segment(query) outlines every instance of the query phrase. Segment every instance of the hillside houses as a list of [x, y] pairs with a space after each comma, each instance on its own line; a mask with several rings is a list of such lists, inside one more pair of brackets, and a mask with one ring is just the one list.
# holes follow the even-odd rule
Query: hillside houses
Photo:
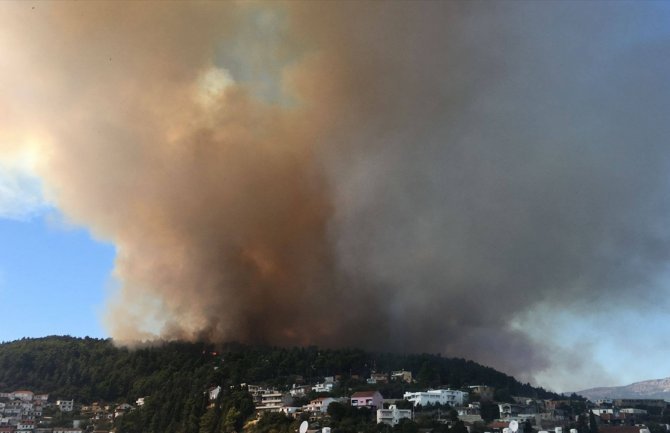
[[[650, 432], [640, 431], [640, 425], [660, 419], [655, 417], [665, 409], [634, 400], [608, 401], [598, 405], [579, 399], [548, 400], [511, 396], [486, 385], [437, 388], [423, 388], [415, 382], [408, 382], [399, 375], [394, 379], [391, 373], [379, 373], [379, 383], [370, 384], [366, 377], [353, 380], [349, 375], [318, 377], [294, 382], [285, 379], [256, 384], [207, 383], [195, 389], [203, 410], [213, 414], [225, 404], [227, 398], [239, 398], [246, 406], [245, 425], [252, 425], [274, 419], [283, 419], [298, 426], [297, 420], [306, 420], [313, 426], [339, 428], [336, 420], [345, 420], [349, 425], [370, 426], [379, 423], [404, 428], [408, 424], [422, 433], [445, 433], [455, 426], [459, 428], [453, 432], [464, 433], [464, 428], [473, 433], [508, 433], [510, 422], [517, 421], [520, 433], [524, 430], [542, 433], [574, 433], [572, 429], [592, 413], [604, 433], [661, 433], [657, 429]], [[126, 403], [112, 404], [97, 402], [81, 405], [71, 399], [49, 400], [49, 396], [24, 389], [6, 393], [0, 399], [0, 433], [92, 433], [94, 426], [102, 426], [112, 431], [139, 416], [123, 417], [142, 406], [144, 411], [156, 407], [154, 396], [149, 395], [135, 399], [136, 405]], [[70, 424], [66, 427], [50, 422], [57, 417], [65, 417]], [[284, 413], [286, 417], [280, 415], [263, 418], [267, 413]], [[75, 425], [72, 419], [84, 424]], [[380, 426], [378, 432], [387, 428]]]
[[[83, 433], [87, 430], [79, 426], [84, 423], [93, 427], [99, 422], [103, 422], [110, 427], [113, 420], [135, 409], [132, 405], [124, 403], [116, 405], [95, 403], [91, 405], [77, 406], [73, 400], [59, 400], [50, 403], [48, 394], [37, 394], [29, 390], [20, 390], [11, 392], [0, 393], [0, 433]], [[59, 413], [67, 414], [68, 418], [74, 415], [77, 419], [72, 420], [69, 427], [51, 425], [55, 414]], [[95, 430], [99, 432], [110, 433], [106, 430]]]

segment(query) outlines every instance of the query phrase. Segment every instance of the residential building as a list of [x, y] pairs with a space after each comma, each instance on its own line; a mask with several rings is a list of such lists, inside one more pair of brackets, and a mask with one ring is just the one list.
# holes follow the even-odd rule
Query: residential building
[[646, 406], [655, 407], [666, 408], [668, 403], [664, 400], [660, 399], [614, 399], [614, 407], [631, 407]]
[[328, 407], [332, 402], [337, 401], [331, 397], [320, 397], [310, 401], [308, 405], [304, 406], [304, 411], [314, 413], [326, 413]]
[[498, 404], [500, 416], [500, 418], [508, 418], [516, 416], [521, 412], [521, 406], [519, 405], [508, 403], [502, 403]]
[[592, 411], [594, 415], [599, 416], [605, 414], [613, 414], [615, 413], [615, 409], [611, 408], [600, 408], [598, 409], [591, 409], [591, 413]]
[[383, 408], [383, 396], [377, 391], [363, 391], [354, 393], [351, 397], [351, 405], [355, 407], [367, 407], [374, 410], [378, 408]]
[[370, 378], [366, 381], [370, 384], [383, 383], [388, 383], [388, 374], [386, 373], [371, 373], [371, 374]]
[[72, 400], [57, 400], [56, 404], [59, 408], [61, 412], [69, 412], [73, 411], [74, 407], [74, 401]]
[[331, 392], [336, 383], [335, 379], [333, 376], [329, 376], [324, 378], [324, 382], [322, 383], [318, 383], [312, 387], [312, 390], [318, 393], [325, 392]]
[[114, 416], [115, 418], [121, 416], [130, 411], [134, 408], [133, 407], [132, 405], [126, 403], [122, 403], [115, 408], [114, 412]]
[[480, 401], [493, 401], [494, 398], [495, 388], [489, 386], [481, 385], [477, 385], [475, 386], [470, 386], [469, 389], [472, 394], [479, 397]]
[[318, 383], [312, 387], [312, 390], [318, 393], [329, 392], [331, 392], [335, 384], [331, 383]]
[[260, 404], [255, 408], [259, 412], [279, 412], [285, 404], [289, 404], [292, 400], [289, 394], [285, 394], [281, 392], [277, 391], [269, 391], [262, 394]]
[[279, 411], [290, 417], [294, 417], [297, 413], [301, 412], [302, 408], [300, 407], [292, 406], [288, 406], [284, 405]]
[[391, 379], [395, 381], [402, 381], [408, 383], [412, 383], [413, 379], [411, 371], [399, 370], [401, 371], [393, 371], [391, 374]]
[[620, 413], [638, 415], [646, 415], [647, 411], [642, 409], [632, 408], [622, 408], [621, 410], [620, 408]]
[[426, 406], [429, 404], [433, 405], [437, 404], [455, 406], [459, 406], [467, 403], [469, 396], [467, 392], [447, 389], [440, 389], [438, 390], [430, 390], [423, 392], [408, 392], [404, 393], [403, 398], [409, 401], [413, 402], [414, 406]]
[[23, 420], [18, 423], [17, 422], [16, 429], [18, 431], [27, 431], [31, 432], [35, 429], [34, 421], [31, 421]]
[[397, 409], [397, 405], [392, 405], [387, 409], [377, 409], [377, 423], [384, 423], [393, 426], [398, 424], [400, 420], [405, 418], [412, 419], [412, 410], [404, 409]]
[[311, 388], [310, 386], [301, 386], [294, 384], [293, 384], [291, 389], [289, 392], [292, 397], [296, 398], [305, 396], [310, 392]]
[[215, 386], [217, 387], [213, 387], [208, 390], [208, 397], [210, 401], [216, 400], [218, 397], [221, 391], [221, 387], [219, 386]]
[[34, 394], [33, 392], [26, 390], [21, 390], [19, 391], [15, 391], [11, 394], [11, 398], [26, 401], [32, 401]]

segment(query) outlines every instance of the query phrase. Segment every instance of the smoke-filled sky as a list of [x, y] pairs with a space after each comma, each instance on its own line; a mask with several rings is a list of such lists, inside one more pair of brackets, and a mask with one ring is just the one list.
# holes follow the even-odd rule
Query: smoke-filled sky
[[[470, 358], [558, 392], [670, 376], [666, 364], [670, 231], [670, 6], [660, 2], [512, 2], [67, 3], [23, 2], [0, 4], [0, 273], [0, 304], [4, 314], [32, 311], [15, 303], [26, 296], [48, 307], [75, 308], [61, 315], [36, 313], [34, 331], [19, 325], [3, 338], [54, 332], [108, 335], [123, 345], [154, 338], [364, 347], [373, 350], [420, 351]], [[45, 276], [28, 283], [23, 274]]]

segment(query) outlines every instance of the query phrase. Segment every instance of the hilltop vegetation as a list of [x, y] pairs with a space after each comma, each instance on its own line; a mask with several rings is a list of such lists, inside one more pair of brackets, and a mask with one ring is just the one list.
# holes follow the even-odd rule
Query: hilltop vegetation
[[[0, 390], [7, 391], [23, 388], [51, 394], [52, 399], [73, 399], [79, 403], [98, 401], [134, 403], [138, 397], [147, 397], [145, 407], [125, 416], [119, 432], [128, 431], [161, 432], [238, 431], [253, 412], [253, 404], [248, 393], [239, 388], [240, 383], [262, 384], [287, 388], [300, 376], [307, 382], [341, 374], [341, 393], [370, 388], [365, 382], [371, 371], [411, 370], [417, 384], [393, 383], [376, 386], [386, 398], [400, 398], [405, 390], [447, 386], [454, 388], [483, 384], [497, 388], [497, 399], [505, 401], [511, 394], [539, 398], [559, 397], [543, 389], [520, 383], [510, 376], [471, 361], [428, 354], [369, 353], [358, 349], [281, 348], [264, 346], [250, 346], [232, 343], [219, 347], [202, 343], [171, 342], [160, 346], [133, 350], [115, 347], [110, 340], [53, 336], [36, 339], [26, 339], [0, 344]], [[208, 402], [204, 393], [209, 387], [221, 385], [223, 391], [215, 405], [207, 410]], [[202, 431], [203, 423], [209, 426]]]

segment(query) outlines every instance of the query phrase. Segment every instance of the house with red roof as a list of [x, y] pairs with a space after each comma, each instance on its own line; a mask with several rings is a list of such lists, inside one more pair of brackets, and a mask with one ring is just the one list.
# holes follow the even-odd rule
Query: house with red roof
[[309, 404], [303, 407], [304, 412], [309, 412], [316, 413], [314, 412], [322, 413], [326, 413], [328, 407], [332, 402], [337, 401], [331, 397], [321, 397], [311, 400]]

